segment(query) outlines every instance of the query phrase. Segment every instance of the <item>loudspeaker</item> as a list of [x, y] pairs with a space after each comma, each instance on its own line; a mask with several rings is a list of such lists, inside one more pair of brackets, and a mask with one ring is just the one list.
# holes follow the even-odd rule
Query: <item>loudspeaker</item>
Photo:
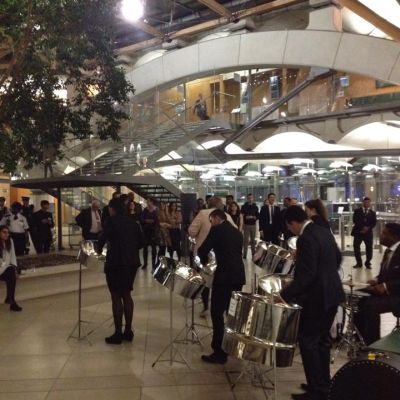
[[195, 211], [197, 206], [196, 199], [196, 194], [194, 193], [182, 193], [180, 198], [181, 202], [181, 203], [182, 225], [185, 231], [188, 226], [189, 226], [193, 219], [193, 215]]

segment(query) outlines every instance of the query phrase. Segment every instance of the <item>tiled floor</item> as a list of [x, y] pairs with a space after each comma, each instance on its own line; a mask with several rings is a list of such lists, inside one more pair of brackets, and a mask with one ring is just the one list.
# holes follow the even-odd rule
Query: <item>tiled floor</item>
[[[0, 400], [62, 400], [67, 399], [128, 400], [179, 400], [216, 399], [221, 400], [264, 399], [262, 390], [251, 385], [243, 378], [232, 391], [228, 383], [227, 373], [241, 370], [241, 362], [231, 358], [226, 366], [211, 366], [201, 362], [200, 355], [204, 352], [198, 344], [179, 344], [179, 348], [189, 362], [189, 368], [181, 364], [157, 363], [153, 369], [152, 364], [169, 341], [169, 292], [154, 281], [149, 271], [140, 271], [135, 282], [135, 313], [134, 317], [135, 338], [133, 343], [119, 346], [109, 346], [104, 343], [104, 337], [112, 332], [111, 311], [108, 292], [106, 287], [86, 290], [83, 295], [83, 318], [91, 323], [84, 325], [89, 329], [99, 326], [89, 338], [90, 342], [67, 339], [77, 320], [77, 293], [52, 296], [23, 302], [23, 313], [10, 313], [5, 305], [0, 307]], [[298, 355], [292, 368], [278, 371], [278, 399], [290, 399], [290, 393], [298, 391], [299, 384], [305, 380]], [[174, 297], [174, 329], [176, 333], [184, 326], [185, 316], [182, 298]], [[358, 281], [365, 280], [375, 273], [381, 257], [376, 251], [374, 272], [356, 270], [353, 278]], [[205, 352], [209, 353], [209, 328], [199, 327], [199, 333], [204, 336]], [[394, 325], [393, 318], [388, 314], [383, 325], [383, 332], [389, 331]], [[345, 274], [349, 272], [354, 259], [346, 258], [344, 264]], [[342, 354], [333, 367], [334, 372], [345, 360]], [[196, 322], [205, 323], [197, 317], [200, 308], [199, 304], [196, 308]], [[249, 278], [253, 270], [248, 266]], [[231, 374], [232, 380], [237, 375]]]

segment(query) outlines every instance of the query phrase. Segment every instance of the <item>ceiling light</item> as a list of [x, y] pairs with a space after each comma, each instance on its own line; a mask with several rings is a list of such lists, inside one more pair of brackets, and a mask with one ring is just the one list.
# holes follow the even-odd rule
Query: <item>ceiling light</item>
[[366, 165], [361, 169], [364, 171], [370, 172], [374, 171], [378, 171], [382, 169], [382, 168], [376, 165], [372, 164], [368, 164]]
[[135, 22], [142, 18], [144, 14], [144, 7], [143, 0], [122, 0], [121, 9], [122, 14], [127, 21], [131, 22]]

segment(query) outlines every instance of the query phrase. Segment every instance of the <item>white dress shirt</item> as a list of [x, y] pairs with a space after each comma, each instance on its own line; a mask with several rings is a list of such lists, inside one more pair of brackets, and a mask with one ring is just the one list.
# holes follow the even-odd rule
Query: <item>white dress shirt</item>
[[97, 211], [93, 211], [95, 210], [91, 209], [91, 227], [90, 232], [93, 233], [99, 233], [101, 230], [101, 222], [100, 213]]
[[7, 213], [2, 219], [0, 222], [1, 227], [2, 226], [4, 225], [9, 227], [10, 234], [11, 233], [25, 233], [25, 231], [29, 229], [29, 226], [26, 219], [22, 214], [18, 213], [15, 219], [15, 215], [10, 213]]

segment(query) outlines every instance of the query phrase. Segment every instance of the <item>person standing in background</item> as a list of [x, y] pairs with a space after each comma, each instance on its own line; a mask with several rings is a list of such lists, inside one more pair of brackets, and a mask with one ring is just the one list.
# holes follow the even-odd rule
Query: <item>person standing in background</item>
[[197, 114], [200, 120], [208, 120], [210, 119], [207, 112], [207, 106], [206, 102], [203, 98], [202, 94], [200, 93], [198, 96], [198, 98], [195, 103], [193, 107], [193, 114]]
[[[33, 204], [29, 204], [30, 198], [25, 196], [21, 196], [22, 202], [22, 214], [26, 219], [28, 223], [29, 227], [29, 232], [31, 236], [31, 238], [35, 248], [36, 250], [36, 247], [32, 230], [32, 218], [34, 211], [34, 206]], [[25, 254], [29, 254], [30, 248], [30, 244], [29, 237], [28, 237], [26, 245]]]
[[160, 241], [159, 246], [158, 257], [165, 256], [167, 247], [170, 248], [171, 246], [170, 228], [171, 226], [169, 218], [169, 214], [165, 202], [161, 201], [159, 204], [158, 213], [159, 228], [160, 236]]
[[142, 211], [143, 211], [141, 204], [135, 201], [134, 198], [135, 195], [134, 192], [129, 192], [128, 195], [128, 204], [131, 202], [133, 202], [135, 206], [134, 211], [135, 209], [135, 215], [137, 216], [137, 220], [140, 221]]
[[6, 226], [9, 228], [10, 236], [14, 243], [15, 253], [17, 257], [21, 256], [25, 254], [26, 244], [28, 239], [28, 232], [29, 226], [25, 217], [21, 213], [22, 209], [22, 205], [18, 202], [14, 202], [11, 206], [11, 210], [6, 213], [0, 223], [1, 226]]
[[156, 207], [153, 199], [149, 198], [147, 200], [147, 206], [143, 211], [141, 215], [141, 221], [142, 229], [145, 240], [143, 251], [143, 257], [144, 257], [142, 269], [146, 269], [148, 264], [148, 247], [151, 246], [152, 268], [153, 270], [156, 264], [157, 250], [157, 246], [159, 243], [159, 226], [158, 211]]
[[259, 218], [259, 223], [260, 237], [266, 242], [272, 243], [278, 245], [279, 243], [279, 236], [281, 225], [282, 225], [280, 213], [280, 209], [278, 206], [274, 205], [276, 196], [275, 197], [275, 193], [269, 193], [266, 200], [265, 199], [264, 204], [261, 208]]
[[54, 223], [52, 213], [48, 211], [51, 204], [46, 200], [41, 200], [41, 209], [33, 214], [31, 232], [34, 232], [34, 236], [36, 241], [36, 250], [38, 254], [45, 253], [49, 253], [52, 241], [52, 230], [54, 227]]
[[366, 250], [366, 257], [365, 266], [367, 269], [371, 269], [371, 261], [373, 254], [373, 229], [375, 226], [377, 221], [375, 212], [371, 208], [371, 202], [370, 198], [366, 197], [363, 200], [362, 206], [355, 210], [353, 216], [353, 223], [354, 223], [351, 234], [354, 238], [353, 243], [354, 253], [356, 260], [356, 264], [353, 268], [362, 268], [362, 260], [360, 247], [362, 242], [364, 242]]
[[[105, 205], [102, 211], [101, 220], [102, 226], [104, 229], [105, 223], [107, 219], [110, 215], [109, 210], [109, 205]], [[119, 199], [120, 195], [120, 193], [118, 192], [114, 192], [112, 195], [112, 199]]]
[[256, 222], [259, 217], [259, 213], [258, 206], [254, 202], [254, 196], [251, 194], [247, 194], [247, 202], [243, 205], [241, 209], [241, 213], [243, 216], [243, 230], [244, 236], [243, 255], [243, 259], [247, 259], [247, 251], [250, 242], [252, 256], [253, 254], [254, 256], [256, 243], [255, 239], [256, 235]]
[[239, 205], [236, 202], [232, 201], [229, 205], [227, 212], [231, 217], [233, 221], [237, 227], [242, 233], [243, 231], [243, 216], [240, 211]]
[[7, 213], [8, 209], [5, 205], [6, 201], [5, 197], [1, 196], [0, 199], [0, 221], [3, 218], [6, 213]]
[[175, 250], [179, 261], [181, 258], [181, 229], [182, 217], [181, 213], [177, 209], [177, 203], [170, 203], [168, 209], [170, 225], [171, 226], [169, 232], [170, 232], [171, 244], [170, 248], [168, 250], [171, 258], [172, 258]]
[[94, 200], [89, 208], [82, 210], [75, 219], [78, 226], [82, 227], [82, 235], [85, 240], [97, 240], [102, 230], [102, 223], [101, 216], [100, 203], [98, 200]]
[[233, 195], [226, 195], [225, 198], [225, 204], [224, 211], [227, 212], [228, 212], [231, 203], [234, 202], [234, 198]]
[[305, 203], [305, 211], [309, 219], [310, 219], [316, 224], [331, 230], [328, 218], [328, 213], [325, 206], [320, 199], [313, 199], [315, 200], [310, 200]]

